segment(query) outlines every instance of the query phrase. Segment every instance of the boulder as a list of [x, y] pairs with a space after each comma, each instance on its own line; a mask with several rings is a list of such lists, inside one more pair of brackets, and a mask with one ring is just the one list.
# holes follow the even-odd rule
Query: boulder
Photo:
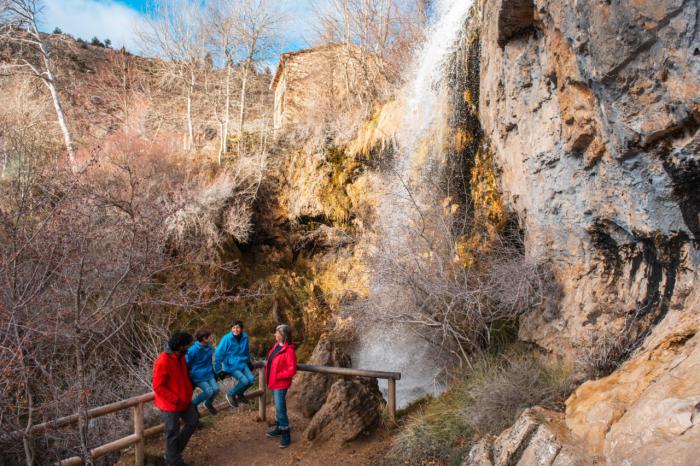
[[501, 433], [498, 437], [486, 436], [474, 445], [462, 463], [462, 466], [579, 466], [595, 464], [595, 459], [589, 456], [578, 446], [573, 443], [569, 434], [563, 424], [563, 414], [537, 407], [526, 410], [516, 421], [513, 426]]
[[[307, 372], [300, 372], [296, 377], [294, 383], [290, 389], [289, 398], [292, 403], [296, 403], [303, 415], [308, 418], [313, 417], [321, 408], [325, 402], [331, 387], [341, 377], [337, 376]], [[341, 367], [351, 367], [351, 358], [326, 336], [322, 336], [309, 359], [307, 364]]]
[[364, 378], [342, 378], [333, 384], [321, 409], [314, 415], [303, 436], [307, 440], [327, 440], [332, 438], [344, 442], [352, 441], [377, 426], [380, 420], [380, 413], [384, 402], [376, 379]]

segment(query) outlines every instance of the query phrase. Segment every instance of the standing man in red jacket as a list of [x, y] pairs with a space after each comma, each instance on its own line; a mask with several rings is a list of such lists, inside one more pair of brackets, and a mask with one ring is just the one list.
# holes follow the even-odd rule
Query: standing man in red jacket
[[[169, 339], [164, 352], [159, 355], [154, 364], [153, 379], [153, 389], [155, 393], [155, 405], [159, 410], [165, 424], [165, 456], [168, 463], [172, 466], [186, 466], [182, 458], [182, 454], [191, 436], [196, 429], [199, 417], [196, 407], [192, 403], [193, 388], [189, 378], [188, 369], [184, 358], [188, 348], [192, 343], [194, 338], [188, 333], [184, 332], [177, 332]], [[180, 431], [179, 419], [184, 421], [184, 426]]]

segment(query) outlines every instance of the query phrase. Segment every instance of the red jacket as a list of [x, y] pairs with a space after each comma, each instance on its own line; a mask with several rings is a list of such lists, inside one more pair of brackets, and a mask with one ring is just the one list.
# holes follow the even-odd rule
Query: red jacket
[[280, 351], [269, 361], [277, 344], [269, 351], [265, 366], [266, 382], [269, 389], [274, 390], [288, 389], [291, 385], [292, 379], [297, 370], [297, 361], [295, 351], [295, 345], [292, 343], [288, 344], [284, 343]]
[[155, 406], [162, 411], [183, 411], [187, 409], [191, 403], [193, 390], [189, 377], [184, 355], [180, 356], [166, 350], [158, 356], [154, 364], [153, 377], [153, 389], [155, 393]]

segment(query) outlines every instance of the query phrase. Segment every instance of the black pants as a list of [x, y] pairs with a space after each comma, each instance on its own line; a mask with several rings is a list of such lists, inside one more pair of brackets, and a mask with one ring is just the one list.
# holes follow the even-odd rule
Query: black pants
[[[184, 465], [182, 454], [190, 438], [194, 432], [197, 426], [199, 417], [198, 411], [194, 405], [190, 404], [186, 410], [174, 412], [166, 411], [160, 411], [160, 414], [165, 424], [165, 456], [168, 463], [172, 466], [180, 466]], [[179, 421], [181, 418], [185, 425], [180, 429]]]

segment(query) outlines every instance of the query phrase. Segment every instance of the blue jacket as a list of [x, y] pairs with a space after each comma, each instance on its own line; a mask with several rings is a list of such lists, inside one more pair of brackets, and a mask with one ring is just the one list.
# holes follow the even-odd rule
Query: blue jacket
[[203, 345], [197, 341], [191, 346], [186, 355], [185, 360], [190, 373], [190, 378], [193, 383], [197, 383], [210, 380], [213, 376], [212, 359], [213, 349], [210, 344]]
[[238, 370], [242, 370], [246, 367], [250, 357], [248, 334], [243, 331], [239, 342], [230, 331], [221, 340], [217, 346], [214, 358], [214, 370], [219, 373], [222, 369], [230, 374]]

